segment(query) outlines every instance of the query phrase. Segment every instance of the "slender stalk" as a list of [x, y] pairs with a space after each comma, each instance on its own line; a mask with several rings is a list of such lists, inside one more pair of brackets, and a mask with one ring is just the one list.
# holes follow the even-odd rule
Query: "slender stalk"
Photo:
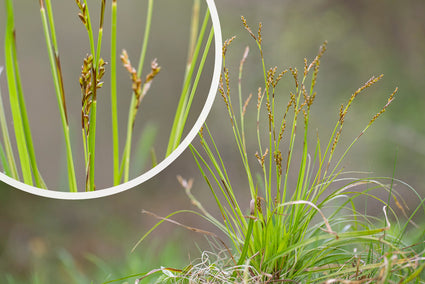
[[196, 46], [197, 36], [199, 28], [199, 23], [200, 7], [201, 5], [200, 0], [194, 0], [193, 7], [192, 5], [191, 27], [189, 43], [188, 53], [187, 57], [189, 61], [187, 63], [185, 74], [187, 73], [190, 67], [191, 63], [190, 61], [193, 56], [194, 51]]
[[149, 38], [151, 27], [152, 18], [153, 10], [153, 0], [149, 0], [148, 2], [147, 15], [144, 34], [143, 43], [141, 51], [137, 72], [138, 78], [142, 75], [145, 57], [147, 49]]
[[95, 142], [96, 120], [97, 106], [97, 102], [95, 98], [94, 98], [92, 102], [91, 110], [90, 115], [90, 133], [88, 136], [88, 141], [89, 155], [88, 153], [89, 161], [89, 186], [88, 191], [94, 191], [95, 189], [94, 179], [95, 169], [94, 171], [95, 166], [94, 161], [95, 163]]
[[183, 127], [186, 123], [187, 119], [194, 96], [197, 89], [204, 65], [211, 45], [214, 34], [213, 29], [211, 29], [206, 45], [204, 49], [203, 55], [200, 62], [194, 82], [187, 102], [186, 104], [184, 113], [180, 124], [179, 125], [181, 126], [181, 130], [179, 131], [180, 135], [179, 141], [180, 141], [183, 129]]
[[54, 23], [50, 1], [46, 0], [46, 7], [49, 12], [47, 17], [44, 1], [40, 0], [40, 11], [42, 22], [48, 53], [55, 90], [56, 95], [61, 118], [62, 125], [66, 147], [68, 176], [69, 188], [70, 192], [77, 192], [77, 185], [74, 166], [70, 137], [70, 133], [66, 109], [66, 107], [62, 77], [59, 62], [59, 56], [58, 51], [53, 49], [56, 45], [57, 48], [56, 42], [51, 39], [56, 39], [54, 25], [51, 26], [49, 31], [48, 17], [51, 23]]
[[127, 132], [125, 145], [123, 153], [123, 159], [121, 163], [120, 178], [118, 179], [121, 179], [121, 175], [124, 174], [124, 178], [123, 182], [127, 182], [129, 178], [129, 173], [130, 159], [133, 129], [134, 127], [134, 123], [137, 111], [136, 109], [137, 101], [135, 94], [133, 94], [130, 105], [130, 109], [128, 118], [127, 127]]
[[[89, 163], [90, 167], [89, 174], [89, 181], [90, 185], [89, 190], [91, 191], [95, 190], [95, 185], [94, 181], [95, 177], [95, 149], [97, 117], [96, 118], [97, 110], [97, 104], [98, 74], [101, 66], [100, 60], [101, 46], [103, 35], [103, 26], [105, 7], [105, 0], [102, 0], [101, 5], [100, 20], [98, 36], [97, 49], [94, 63], [93, 64], [94, 69], [92, 73], [93, 81], [92, 88], [93, 96], [90, 117], [90, 133], [88, 138], [89, 148]], [[89, 32], [91, 45], [93, 46], [93, 31]], [[90, 19], [89, 13], [87, 8], [87, 18]], [[87, 1], [85, 0], [86, 4], [87, 6]]]
[[116, 71], [117, 67], [117, 0], [112, 0], [111, 17], [111, 48], [110, 65], [111, 75], [111, 107], [113, 148], [113, 165], [114, 185], [118, 185], [120, 181], [119, 176], [120, 176], [119, 171], [120, 166], [119, 165], [119, 140], [118, 117], [117, 94], [117, 75]]
[[105, 1], [107, 0], [102, 0], [101, 4], [100, 21], [98, 35], [97, 49], [96, 54], [96, 58], [95, 63], [96, 61], [96, 68], [100, 58], [101, 48], [103, 36], [103, 28], [105, 9]]
[[[96, 55], [95, 50], [94, 40], [93, 31], [91, 23], [91, 18], [89, 12], [89, 10], [87, 4], [87, 0], [84, 0], [84, 4], [86, 8], [85, 12], [86, 14], [84, 15], [86, 20], [85, 25], [88, 33], [89, 39], [89, 41], [91, 53], [94, 57]], [[79, 2], [80, 2], [80, 0], [76, 0]]]
[[[123, 182], [127, 182], [129, 180], [129, 176], [130, 156], [131, 152], [132, 136], [134, 128], [134, 123], [137, 112], [137, 108], [138, 100], [134, 93], [131, 99], [129, 112], [127, 126], [127, 132], [125, 145], [123, 153], [123, 158], [121, 163], [121, 167], [123, 170], [123, 172], [120, 169], [120, 175], [119, 180], [121, 180], [122, 173], [123, 175]], [[151, 25], [153, 8], [153, 0], [149, 0], [148, 3], [147, 15], [145, 27], [144, 36], [140, 57], [137, 72], [137, 77], [140, 78], [143, 71], [143, 67], [148, 44]]]

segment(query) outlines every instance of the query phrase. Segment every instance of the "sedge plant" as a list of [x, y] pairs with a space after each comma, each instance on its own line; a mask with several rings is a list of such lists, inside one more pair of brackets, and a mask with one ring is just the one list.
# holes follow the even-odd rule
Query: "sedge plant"
[[[79, 82], [81, 89], [81, 127], [85, 174], [84, 178], [77, 179], [74, 160], [72, 130], [69, 123], [70, 117], [67, 107], [64, 83], [52, 4], [50, 0], [39, 0], [41, 19], [56, 97], [62, 125], [63, 138], [65, 145], [67, 164], [68, 187], [70, 192], [78, 192], [77, 180], [83, 180], [85, 191], [96, 191], [95, 176], [97, 114], [98, 99], [104, 100], [105, 95], [101, 94], [104, 83], [102, 79], [106, 72], [110, 72], [110, 87], [112, 134], [113, 186], [130, 180], [130, 165], [135, 164], [132, 160], [138, 158], [131, 154], [134, 142], [133, 134], [136, 116], [140, 111], [143, 99], [147, 94], [154, 79], [159, 73], [161, 68], [155, 58], [151, 63], [151, 70], [144, 75], [143, 69], [149, 43], [154, 1], [147, 0], [146, 20], [139, 60], [136, 67], [132, 66], [128, 53], [124, 49], [119, 56], [117, 49], [118, 21], [118, 5], [116, 0], [111, 1], [110, 20], [111, 29], [110, 40], [110, 54], [108, 59], [102, 52], [104, 27], [108, 19], [106, 11], [107, 1], [100, 1], [98, 5], [100, 10], [98, 22], [91, 17], [87, 0], [75, 0], [78, 16], [87, 34], [89, 53], [83, 60]], [[19, 159], [15, 159], [10, 140], [2, 103], [0, 107], [0, 121], [3, 139], [0, 151], [3, 169], [8, 176], [20, 181], [20, 172], [24, 183], [42, 188], [47, 187], [38, 168], [23, 93], [16, 50], [13, 4], [11, 0], [6, 0], [7, 19], [5, 43], [5, 68], [15, 135]], [[173, 124], [170, 130], [169, 142], [166, 151], [167, 157], [179, 144], [184, 131], [188, 115], [203, 71], [214, 33], [210, 23], [209, 12], [207, 8], [200, 27], [201, 4], [200, 0], [194, 0], [191, 24], [189, 31], [188, 57], [184, 72], [183, 85]], [[122, 64], [122, 70], [130, 75], [132, 87], [131, 101], [129, 106], [126, 132], [124, 146], [120, 155], [119, 127], [118, 120], [119, 85], [117, 81], [119, 58]], [[153, 142], [152, 138], [140, 137], [139, 141], [152, 141], [147, 147], [152, 148]], [[148, 129], [141, 135], [152, 135], [153, 131]]]
[[[312, 144], [309, 126], [312, 119], [311, 110], [317, 97], [315, 89], [321, 60], [326, 50], [326, 42], [321, 46], [317, 55], [312, 61], [304, 60], [303, 70], [289, 68], [279, 72], [277, 67], [268, 68], [263, 52], [262, 25], [255, 34], [242, 16], [242, 24], [254, 41], [260, 55], [260, 73], [264, 83], [255, 93], [245, 98], [242, 89], [243, 67], [250, 50], [247, 46], [240, 63], [236, 95], [238, 103], [234, 105], [233, 88], [230, 70], [225, 63], [227, 51], [235, 37], [224, 42], [223, 49], [224, 66], [219, 87], [230, 121], [235, 143], [247, 181], [247, 186], [244, 190], [230, 181], [232, 173], [227, 170], [224, 159], [207, 124], [200, 133], [200, 149], [192, 145], [190, 149], [219, 211], [220, 219], [211, 214], [191, 192], [192, 182], [179, 178], [190, 200], [200, 211], [180, 210], [161, 219], [152, 229], [166, 221], [185, 227], [171, 218], [177, 214], [191, 212], [214, 224], [227, 238], [229, 242], [224, 242], [214, 234], [200, 230], [196, 231], [218, 240], [221, 249], [215, 254], [205, 252], [200, 260], [181, 270], [160, 269], [146, 274], [140, 280], [154, 273], [161, 273], [160, 280], [172, 283], [273, 283], [277, 282], [304, 283], [423, 283], [424, 255], [423, 247], [407, 242], [408, 228], [416, 226], [412, 218], [425, 209], [423, 201], [415, 190], [394, 178], [374, 178], [344, 171], [342, 163], [350, 149], [369, 128], [387, 109], [394, 100], [397, 88], [389, 96], [383, 107], [373, 116], [360, 134], [342, 152], [338, 147], [347, 116], [354, 100], [381, 79], [382, 75], [371, 78], [354, 92], [345, 104], [341, 105], [334, 129], [324, 143], [317, 137]], [[420, 204], [409, 216], [402, 195], [392, 187], [396, 181], [415, 194]], [[362, 200], [368, 200], [381, 210], [376, 217], [360, 209]], [[291, 90], [281, 90], [278, 84], [286, 79], [293, 84]], [[256, 106], [254, 115], [249, 116], [249, 105], [254, 99]], [[241, 203], [239, 194], [249, 197], [249, 204]], [[256, 149], [251, 152], [249, 141], [256, 141]], [[245, 123], [250, 117], [255, 118], [255, 124]], [[283, 95], [288, 97], [287, 104], [281, 104]], [[151, 230], [144, 235], [136, 246], [150, 234]], [[246, 125], [257, 125], [249, 130]], [[383, 193], [389, 198], [381, 198]]]

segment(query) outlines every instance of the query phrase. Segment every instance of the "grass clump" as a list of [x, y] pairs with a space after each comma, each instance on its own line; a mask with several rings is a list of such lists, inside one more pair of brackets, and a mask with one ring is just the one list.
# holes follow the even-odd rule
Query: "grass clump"
[[[199, 133], [201, 149], [191, 146], [191, 150], [202, 175], [211, 192], [220, 213], [220, 218], [213, 217], [191, 192], [192, 182], [179, 178], [190, 199], [200, 212], [185, 210], [175, 212], [160, 220], [153, 229], [165, 220], [216, 239], [220, 245], [220, 252], [212, 255], [217, 259], [211, 262], [211, 254], [204, 253], [201, 259], [184, 270], [172, 271], [156, 270], [171, 283], [423, 283], [424, 256], [423, 239], [413, 243], [407, 239], [409, 229], [414, 228], [423, 236], [418, 227], [413, 221], [414, 216], [424, 209], [423, 200], [415, 190], [398, 180], [398, 184], [415, 195], [420, 205], [409, 216], [406, 211], [407, 206], [400, 191], [394, 189], [395, 178], [372, 178], [361, 173], [345, 172], [342, 163], [350, 149], [367, 130], [387, 109], [394, 100], [397, 88], [389, 96], [383, 107], [377, 111], [357, 137], [339, 155], [338, 147], [347, 116], [355, 99], [381, 79], [382, 75], [372, 77], [351, 94], [347, 102], [340, 107], [338, 118], [331, 134], [324, 143], [317, 137], [313, 143], [310, 137], [311, 110], [317, 97], [315, 89], [321, 60], [326, 50], [326, 42], [321, 46], [317, 55], [312, 61], [304, 60], [303, 70], [289, 68], [279, 72], [277, 67], [267, 68], [263, 51], [262, 24], [255, 34], [242, 16], [242, 24], [254, 41], [259, 51], [263, 84], [254, 95], [244, 98], [242, 90], [242, 71], [250, 50], [247, 46], [240, 63], [238, 75], [237, 94], [238, 104], [234, 104], [231, 72], [225, 63], [227, 51], [235, 37], [225, 41], [223, 48], [224, 67], [221, 77], [219, 89], [228, 114], [236, 145], [246, 177], [247, 187], [244, 191], [232, 182], [223, 157], [207, 125]], [[214, 234], [185, 226], [171, 219], [174, 215], [191, 211], [213, 224], [227, 237], [229, 245]], [[280, 90], [279, 83], [285, 80], [293, 81], [293, 86], [288, 90]], [[256, 96], [255, 115], [248, 117], [249, 105]], [[376, 216], [368, 213], [367, 208], [372, 206], [380, 209]], [[255, 150], [248, 149], [253, 145], [247, 141], [257, 141]], [[248, 195], [250, 204], [241, 203]], [[282, 96], [287, 96], [287, 103], [281, 103]], [[250, 118], [255, 118], [255, 124], [247, 123]], [[255, 129], [247, 129], [246, 125], [256, 125]], [[150, 230], [140, 241], [150, 234]]]

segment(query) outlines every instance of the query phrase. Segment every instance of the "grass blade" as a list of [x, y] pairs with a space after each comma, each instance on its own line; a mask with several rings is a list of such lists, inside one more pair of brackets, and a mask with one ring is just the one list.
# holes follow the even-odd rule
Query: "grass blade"
[[13, 119], [16, 140], [22, 172], [24, 182], [29, 185], [33, 185], [30, 160], [26, 143], [22, 118], [21, 109], [19, 103], [19, 98], [17, 82], [17, 76], [20, 76], [15, 69], [16, 51], [14, 41], [15, 43], [15, 37], [13, 4], [11, 0], [6, 0], [7, 21], [6, 30], [5, 47], [6, 73], [9, 92], [11, 110]]
[[24, 130], [24, 134], [29, 156], [31, 166], [34, 177], [35, 183], [37, 187], [46, 189], [46, 186], [38, 169], [35, 154], [31, 132], [25, 102], [19, 71], [18, 61], [16, 53], [16, 38], [12, 38], [14, 39], [13, 43], [15, 52], [13, 53], [14, 57], [13, 60], [15, 65], [14, 67], [16, 74], [16, 82], [18, 93], [19, 106], [20, 108]]
[[64, 138], [66, 146], [67, 160], [67, 166], [69, 189], [70, 192], [77, 192], [77, 185], [73, 160], [69, 126], [67, 116], [65, 99], [63, 84], [59, 62], [59, 55], [57, 49], [55, 52], [54, 47], [56, 46], [54, 25], [50, 26], [50, 31], [49, 29], [48, 18], [51, 24], [53, 21], [53, 15], [51, 12], [50, 0], [46, 0], [46, 4], [48, 12], [46, 15], [46, 9], [43, 0], [40, 3], [40, 11], [46, 43], [51, 69], [58, 105], [60, 113]]
[[[4, 109], [3, 101], [1, 93], [1, 88], [0, 90], [0, 125], [2, 133], [3, 139], [5, 156], [4, 159], [3, 164], [6, 174], [14, 179], [19, 180], [19, 176], [11, 143]], [[3, 70], [3, 67], [0, 67], [0, 77]]]
[[111, 81], [111, 110], [112, 124], [113, 158], [113, 165], [114, 185], [118, 185], [120, 181], [119, 176], [120, 161], [119, 158], [119, 140], [118, 117], [117, 94], [117, 28], [117, 0], [112, 0], [111, 25], [111, 55], [110, 59]]
[[[186, 68], [184, 83], [182, 91], [178, 105], [173, 123], [167, 148], [166, 155], [167, 156], [177, 147], [180, 141], [184, 127], [186, 114], [189, 112], [190, 105], [188, 105], [190, 94], [190, 87], [192, 82], [193, 74], [197, 61], [197, 60], [202, 44], [209, 19], [209, 10], [207, 9], [200, 32], [199, 33], [197, 42], [192, 57], [188, 59], [188, 68]], [[198, 70], [198, 74], [203, 69], [203, 63]]]

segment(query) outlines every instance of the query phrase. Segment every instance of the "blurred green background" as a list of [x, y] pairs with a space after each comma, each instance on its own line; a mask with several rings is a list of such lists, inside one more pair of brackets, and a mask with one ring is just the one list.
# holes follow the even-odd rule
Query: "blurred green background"
[[[216, 0], [224, 39], [237, 35], [237, 39], [229, 49], [227, 65], [236, 72], [245, 46], [250, 45], [251, 53], [244, 70], [244, 97], [256, 91], [262, 80], [257, 51], [249, 35], [244, 31], [239, 18], [244, 14], [254, 31], [261, 20], [263, 24], [263, 44], [267, 67], [278, 66], [279, 71], [291, 66], [302, 69], [304, 56], [312, 61], [322, 41], [328, 40], [328, 50], [322, 60], [317, 89], [318, 94], [313, 111], [312, 127], [317, 128], [321, 139], [326, 138], [338, 119], [339, 107], [353, 92], [373, 75], [385, 74], [383, 80], [358, 98], [347, 117], [341, 145], [346, 146], [357, 136], [370, 119], [386, 102], [387, 97], [398, 85], [399, 91], [393, 104], [353, 149], [344, 163], [345, 169], [371, 172], [371, 176], [391, 176], [395, 165], [395, 176], [408, 183], [424, 196], [425, 144], [424, 114], [425, 98], [425, 2], [421, 0], [396, 1], [384, 0], [371, 1], [327, 0], [304, 1], [288, 0]], [[163, 225], [132, 254], [128, 251], [155, 221], [153, 217], [141, 214], [142, 208], [164, 216], [176, 210], [193, 208], [175, 178], [176, 174], [195, 179], [193, 192], [214, 212], [213, 202], [190, 154], [188, 150], [162, 173], [140, 186], [118, 195], [95, 200], [79, 201], [57, 201], [33, 196], [3, 185], [0, 197], [0, 281], [5, 284], [6, 274], [21, 283], [62, 283], [101, 283], [106, 280], [148, 271], [161, 265], [181, 268], [199, 255], [196, 243], [205, 248], [205, 241], [202, 236], [188, 232], [169, 224]], [[229, 123], [219, 95], [207, 121], [226, 160], [234, 184], [240, 184], [243, 199], [244, 175], [240, 171], [230, 128], [222, 127]], [[191, 1], [184, 1], [185, 5], [167, 6], [172, 1], [156, 0], [156, 7], [159, 19], [153, 30], [158, 29], [158, 33], [174, 28], [182, 29], [181, 34], [187, 27]], [[39, 30], [37, 3], [16, 3], [26, 15], [18, 17], [18, 30]], [[45, 60], [30, 53], [21, 55], [32, 60], [26, 88], [42, 92], [46, 82], [31, 76]], [[209, 225], [189, 214], [175, 218], [188, 225], [213, 230]], [[143, 22], [144, 13], [131, 8], [125, 20]], [[64, 27], [61, 42], [72, 36], [75, 26]], [[186, 49], [168, 35], [161, 46], [167, 47], [171, 40], [175, 48]], [[35, 48], [31, 41], [40, 41], [41, 35], [34, 31], [25, 46]], [[123, 32], [123, 40], [128, 40], [126, 46], [132, 46], [133, 32]], [[170, 56], [178, 60], [169, 67], [184, 65], [185, 57]], [[74, 10], [62, 8], [63, 18], [73, 16]], [[168, 8], [182, 13], [177, 16], [162, 14]], [[4, 12], [2, 7], [0, 13], [2, 38], [4, 31]], [[62, 44], [72, 50], [77, 43], [70, 41]], [[74, 70], [79, 70], [80, 61], [76, 61]], [[169, 24], [174, 19], [182, 19], [179, 23]], [[172, 84], [162, 84], [173, 91]], [[166, 54], [170, 51], [150, 50]], [[128, 1], [122, 4], [131, 7], [132, 3]], [[93, 255], [102, 261], [93, 261]], [[159, 136], [158, 141], [168, 138]]]

